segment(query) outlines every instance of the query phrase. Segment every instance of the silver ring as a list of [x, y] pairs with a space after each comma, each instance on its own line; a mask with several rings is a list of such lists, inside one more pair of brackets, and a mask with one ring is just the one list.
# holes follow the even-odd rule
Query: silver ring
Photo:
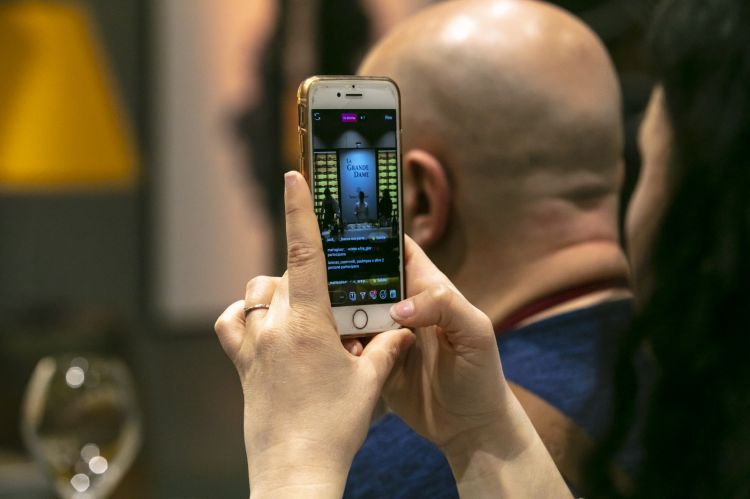
[[267, 310], [270, 308], [270, 304], [255, 304], [253, 305], [244, 307], [244, 313], [246, 318], [251, 312], [252, 312], [259, 309], [263, 309]]

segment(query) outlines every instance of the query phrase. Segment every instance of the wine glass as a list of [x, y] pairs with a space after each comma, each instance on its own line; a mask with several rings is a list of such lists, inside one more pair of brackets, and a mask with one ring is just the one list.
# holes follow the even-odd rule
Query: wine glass
[[63, 499], [101, 499], [110, 494], [134, 460], [141, 443], [141, 423], [133, 388], [132, 376], [124, 363], [116, 359], [88, 356], [68, 356], [44, 357], [39, 361], [28, 384], [22, 409], [22, 436], [32, 455]]

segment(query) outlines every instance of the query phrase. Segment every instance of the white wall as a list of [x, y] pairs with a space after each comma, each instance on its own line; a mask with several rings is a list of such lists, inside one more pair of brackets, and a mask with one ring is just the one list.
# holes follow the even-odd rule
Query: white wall
[[267, 34], [272, 9], [267, 0], [223, 0], [216, 2], [201, 0], [162, 0], [157, 4], [156, 55], [154, 63], [156, 80], [155, 111], [155, 184], [154, 195], [156, 260], [154, 270], [156, 310], [161, 317], [174, 325], [211, 322], [232, 301], [243, 298], [245, 282], [254, 275], [269, 272], [271, 267], [269, 227], [260, 192], [248, 183], [244, 154], [233, 133], [231, 119], [248, 98], [257, 98], [257, 89], [250, 75], [258, 56], [260, 43]]

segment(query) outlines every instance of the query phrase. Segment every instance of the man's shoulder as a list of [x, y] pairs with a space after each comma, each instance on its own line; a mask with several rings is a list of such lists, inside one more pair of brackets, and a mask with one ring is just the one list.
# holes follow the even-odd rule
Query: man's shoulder
[[525, 356], [543, 354], [549, 354], [561, 360], [567, 359], [588, 364], [596, 361], [597, 357], [603, 354], [614, 354], [616, 345], [611, 341], [620, 337], [628, 328], [633, 316], [633, 303], [631, 298], [604, 302], [562, 313], [498, 335], [498, 343], [501, 348], [501, 357], [511, 359], [517, 356]]
[[632, 300], [618, 300], [598, 304], [551, 317], [499, 336], [498, 340], [504, 372], [507, 379], [534, 393], [572, 419], [594, 437], [600, 436], [608, 420], [612, 399], [612, 378], [619, 337], [627, 330], [633, 315]]
[[458, 497], [454, 479], [447, 461], [437, 447], [411, 430], [400, 418], [393, 414], [388, 414], [372, 426], [364, 444], [354, 459], [347, 483], [344, 498], [407, 498], [411, 497], [454, 498]]

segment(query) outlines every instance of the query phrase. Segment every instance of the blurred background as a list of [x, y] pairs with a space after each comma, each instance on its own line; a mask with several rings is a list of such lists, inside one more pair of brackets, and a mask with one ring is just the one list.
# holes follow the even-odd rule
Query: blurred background
[[[370, 45], [399, 20], [434, 1], [417, 0], [0, 0], [0, 498], [56, 498], [49, 476], [57, 478], [61, 496], [99, 497], [184, 498], [246, 497], [248, 492], [242, 433], [242, 401], [238, 378], [213, 335], [213, 321], [229, 303], [243, 296], [245, 282], [254, 275], [283, 271], [282, 173], [297, 166], [295, 88], [309, 74], [351, 74]], [[651, 87], [640, 48], [651, 2], [643, 0], [555, 1], [585, 19], [605, 41], [618, 67], [625, 97], [628, 174], [627, 195], [639, 168], [634, 135]]]

